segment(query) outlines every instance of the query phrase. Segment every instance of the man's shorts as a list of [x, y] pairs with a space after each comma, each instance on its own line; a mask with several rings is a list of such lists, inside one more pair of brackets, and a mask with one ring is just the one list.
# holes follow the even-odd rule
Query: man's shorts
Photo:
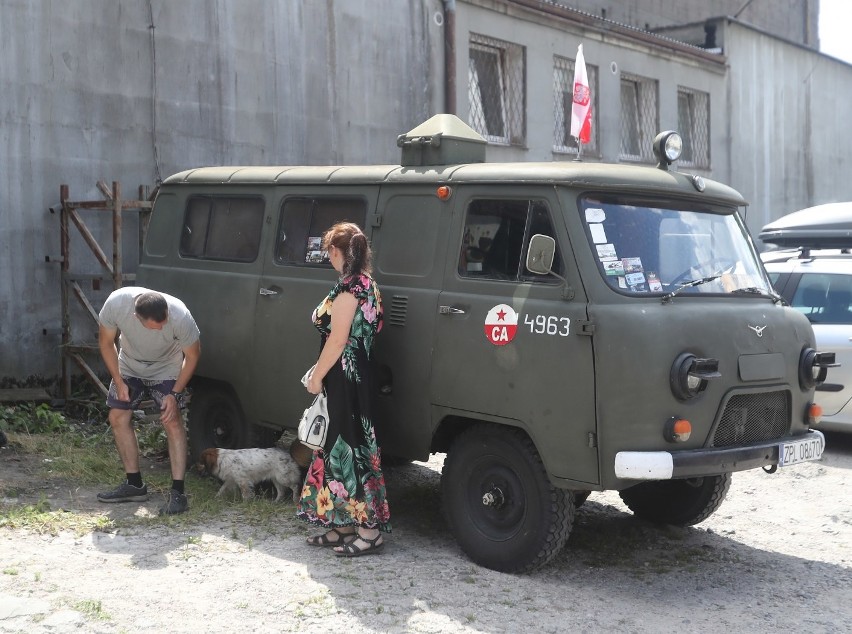
[[[130, 401], [122, 401], [118, 399], [114, 380], [110, 384], [106, 404], [110, 409], [131, 410], [136, 410], [143, 401], [147, 399], [153, 399], [158, 407], [161, 408], [163, 399], [170, 394], [175, 384], [175, 380], [145, 380], [134, 377], [122, 377], [128, 387]], [[178, 406], [183, 405], [178, 398]]]

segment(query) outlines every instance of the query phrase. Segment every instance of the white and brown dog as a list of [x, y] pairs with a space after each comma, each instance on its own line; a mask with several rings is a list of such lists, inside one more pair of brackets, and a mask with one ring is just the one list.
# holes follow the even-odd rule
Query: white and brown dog
[[220, 448], [209, 448], [202, 451], [198, 466], [201, 471], [211, 474], [224, 482], [216, 495], [220, 496], [230, 489], [239, 489], [244, 500], [254, 497], [254, 486], [263, 481], [271, 481], [276, 491], [276, 501], [282, 500], [285, 489], [291, 489], [293, 501], [298, 501], [301, 492], [302, 476], [300, 469], [288, 452], [275, 448], [252, 448], [232, 450]]

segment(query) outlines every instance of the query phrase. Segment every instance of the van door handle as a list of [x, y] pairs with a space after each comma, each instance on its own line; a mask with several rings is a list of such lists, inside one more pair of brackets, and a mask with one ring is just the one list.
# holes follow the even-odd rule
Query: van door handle
[[465, 314], [464, 310], [449, 306], [439, 306], [439, 314], [447, 314], [445, 315], [454, 314]]
[[269, 289], [261, 287], [258, 293], [262, 296], [271, 296], [278, 295], [279, 291], [277, 290]]

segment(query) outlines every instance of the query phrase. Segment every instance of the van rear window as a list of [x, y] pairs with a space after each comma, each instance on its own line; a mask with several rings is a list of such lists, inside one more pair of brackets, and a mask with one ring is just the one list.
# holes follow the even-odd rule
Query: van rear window
[[191, 196], [187, 203], [184, 219], [179, 252], [182, 257], [243, 262], [252, 262], [258, 257], [265, 203], [261, 197], [225, 197]]

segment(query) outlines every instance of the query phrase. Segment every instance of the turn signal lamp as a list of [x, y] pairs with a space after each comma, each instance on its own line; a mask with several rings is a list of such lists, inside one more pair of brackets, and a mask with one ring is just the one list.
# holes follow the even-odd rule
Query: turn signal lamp
[[441, 200], [448, 200], [452, 194], [452, 189], [448, 186], [439, 186], [436, 191], [437, 197]]
[[691, 435], [691, 424], [689, 420], [673, 417], [666, 423], [665, 430], [665, 436], [667, 441], [672, 442], [686, 442]]
[[817, 425], [820, 421], [822, 417], [823, 413], [823, 408], [819, 405], [815, 403], [811, 403], [807, 409], [807, 421], [809, 425]]

